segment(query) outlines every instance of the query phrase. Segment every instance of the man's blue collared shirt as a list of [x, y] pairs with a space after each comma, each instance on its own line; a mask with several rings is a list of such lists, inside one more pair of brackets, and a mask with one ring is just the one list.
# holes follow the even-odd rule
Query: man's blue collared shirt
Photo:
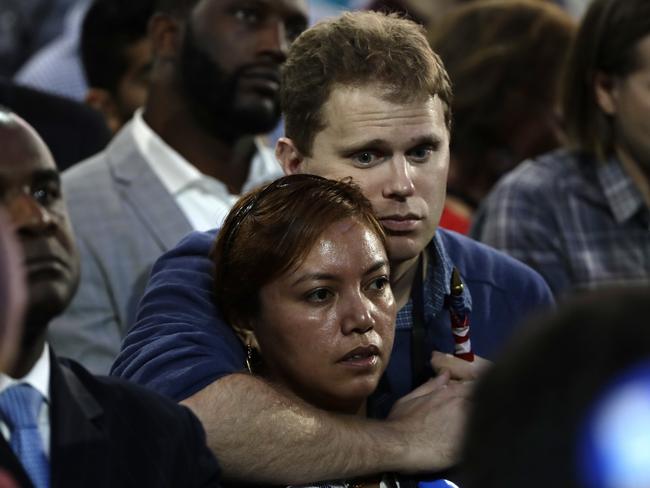
[[[187, 398], [222, 376], [244, 370], [244, 348], [230, 326], [225, 323], [213, 302], [212, 263], [208, 257], [216, 232], [192, 232], [176, 247], [161, 257], [154, 266], [149, 284], [141, 302], [136, 323], [127, 334], [111, 373], [143, 385], [178, 401]], [[449, 294], [451, 270], [457, 268], [466, 287], [466, 304], [471, 313], [472, 344], [476, 353], [492, 360], [509, 337], [531, 312], [552, 305], [553, 299], [547, 285], [539, 275], [523, 264], [501, 253], [459, 234], [440, 229], [429, 247], [430, 267], [425, 283], [424, 318], [426, 334], [422, 348], [430, 353], [434, 349], [452, 353], [454, 345], [445, 297]], [[384, 415], [395, 401], [413, 388], [410, 349], [410, 330], [407, 311], [401, 311], [392, 358], [377, 394], [378, 415]]]

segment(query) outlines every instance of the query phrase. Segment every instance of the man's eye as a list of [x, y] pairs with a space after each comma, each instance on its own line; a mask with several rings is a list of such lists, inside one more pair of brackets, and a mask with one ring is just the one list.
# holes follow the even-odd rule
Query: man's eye
[[234, 15], [237, 20], [247, 23], [252, 24], [256, 23], [260, 21], [261, 17], [260, 13], [256, 9], [250, 8], [240, 8], [234, 11]]
[[314, 303], [321, 303], [326, 301], [332, 296], [332, 292], [327, 289], [323, 288], [318, 289], [314, 290], [307, 295], [307, 301]]
[[420, 146], [409, 151], [409, 155], [411, 160], [417, 161], [419, 162], [426, 161], [436, 149], [430, 145], [426, 145], [424, 146]]
[[44, 185], [33, 188], [32, 194], [35, 200], [40, 204], [44, 206], [47, 206], [51, 204], [56, 200], [60, 198], [61, 195], [59, 185], [52, 183], [50, 184]]
[[377, 154], [371, 151], [362, 151], [362, 152], [355, 154], [352, 159], [360, 166], [370, 166], [374, 164], [378, 161], [379, 157]]

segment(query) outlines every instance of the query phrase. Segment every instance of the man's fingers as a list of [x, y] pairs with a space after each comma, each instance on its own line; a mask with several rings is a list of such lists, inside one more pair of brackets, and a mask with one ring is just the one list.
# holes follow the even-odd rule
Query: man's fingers
[[431, 365], [434, 371], [438, 373], [444, 371], [448, 371], [453, 380], [476, 380], [484, 370], [492, 364], [491, 361], [485, 359], [479, 356], [475, 356], [474, 361], [470, 362], [460, 359], [450, 354], [433, 351], [431, 358]]
[[441, 371], [437, 376], [428, 380], [405, 396], [404, 399], [414, 399], [426, 395], [430, 394], [435, 391], [444, 388], [446, 388], [450, 381], [451, 377], [448, 371]]
[[[460, 443], [466, 419], [472, 382], [462, 382], [450, 380], [449, 372], [443, 372], [440, 376], [431, 379], [397, 402], [394, 406], [388, 418], [408, 435], [409, 445], [414, 461], [414, 466], [426, 466], [428, 471], [447, 468], [457, 462]], [[416, 472], [422, 468], [416, 468]]]

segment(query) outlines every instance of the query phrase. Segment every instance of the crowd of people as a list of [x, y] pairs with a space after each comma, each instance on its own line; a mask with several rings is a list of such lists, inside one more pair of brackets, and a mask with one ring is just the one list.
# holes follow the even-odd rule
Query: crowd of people
[[[645, 0], [592, 0], [580, 19], [547, 0], [379, 1], [314, 22], [308, 0], [80, 0], [43, 11], [43, 21], [60, 23], [49, 52], [36, 54], [19, 69], [17, 50], [1, 72], [15, 77], [0, 80], [0, 487], [137, 486], [461, 487], [638, 488], [650, 483], [650, 343], [650, 214], [650, 4]], [[24, 82], [36, 72], [44, 86]]]

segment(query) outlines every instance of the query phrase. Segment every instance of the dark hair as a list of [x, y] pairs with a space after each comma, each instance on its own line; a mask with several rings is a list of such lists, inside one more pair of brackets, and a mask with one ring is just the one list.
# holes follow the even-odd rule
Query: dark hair
[[[433, 50], [439, 54], [445, 64], [454, 88], [453, 112], [454, 116], [454, 128], [451, 138], [451, 152], [462, 184], [478, 176], [493, 183], [507, 170], [524, 159], [556, 148], [559, 142], [550, 128], [555, 125], [554, 109], [559, 101], [559, 89], [566, 56], [576, 30], [576, 24], [567, 13], [556, 5], [536, 0], [489, 0], [458, 7], [430, 28], [429, 37]], [[532, 137], [523, 138], [523, 132], [535, 124], [543, 128], [544, 120], [548, 121], [546, 131], [536, 131]]]
[[259, 292], [262, 286], [297, 266], [304, 260], [321, 234], [332, 224], [347, 218], [356, 219], [375, 233], [386, 246], [384, 231], [374, 215], [370, 204], [357, 186], [345, 181], [335, 181], [312, 175], [300, 174], [281, 178], [242, 197], [229, 213], [217, 237], [211, 256], [215, 266], [215, 284], [216, 300], [227, 321], [232, 324], [245, 324], [259, 313]]
[[348, 12], [337, 18], [320, 22], [300, 35], [290, 48], [288, 58], [282, 69], [282, 105], [285, 117], [285, 131], [303, 155], [310, 156], [314, 138], [318, 132], [324, 128], [323, 109], [335, 85], [361, 86], [373, 84], [386, 89], [386, 98], [391, 101], [404, 102], [427, 97], [439, 96], [443, 104], [447, 126], [451, 125], [451, 88], [447, 74], [439, 58], [431, 49], [425, 37], [423, 28], [411, 21], [396, 16], [373, 12]]
[[575, 298], [554, 315], [541, 318], [524, 329], [506, 349], [491, 369], [479, 380], [475, 390], [464, 442], [461, 461], [465, 472], [464, 488], [515, 488], [582, 487], [577, 464], [583, 421], [601, 395], [619, 375], [650, 357], [650, 287], [625, 289], [603, 290]]
[[366, 8], [369, 10], [385, 13], [395, 13], [400, 15], [421, 25], [425, 25], [427, 20], [424, 16], [422, 16], [407, 3], [403, 0], [373, 0]]
[[439, 16], [444, 14], [451, 9], [475, 0], [455, 0], [448, 2], [444, 5], [439, 2], [432, 2], [431, 11], [435, 11], [435, 18], [432, 18], [432, 12], [422, 12], [417, 3], [413, 4], [407, 0], [373, 0], [366, 8], [370, 10], [389, 13], [397, 13], [419, 24], [427, 26]]
[[200, 0], [154, 0], [156, 3], [156, 11], [173, 15], [179, 18], [186, 18], [194, 7]]
[[127, 49], [139, 41], [147, 37], [148, 22], [154, 11], [155, 0], [94, 0], [85, 17], [82, 25], [80, 43], [81, 58], [88, 85], [94, 87], [105, 89], [111, 94], [115, 94], [120, 80], [125, 74], [128, 68]]
[[598, 106], [594, 91], [594, 76], [599, 73], [617, 77], [624, 77], [638, 68], [637, 45], [639, 41], [650, 33], [650, 3], [646, 0], [595, 0], [590, 6], [583, 19], [570, 55], [564, 82], [563, 107], [568, 138], [571, 145], [578, 149], [591, 153], [601, 160], [606, 159], [613, 150], [614, 141], [611, 119]]

